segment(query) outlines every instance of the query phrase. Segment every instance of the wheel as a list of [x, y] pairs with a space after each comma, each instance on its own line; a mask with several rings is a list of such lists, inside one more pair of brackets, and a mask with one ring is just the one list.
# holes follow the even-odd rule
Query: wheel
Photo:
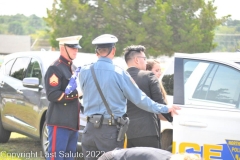
[[48, 145], [49, 147], [48, 134], [48, 129], [45, 121], [42, 128], [41, 140], [42, 150], [44, 155], [47, 155]]
[[161, 149], [168, 150], [171, 145], [172, 147], [173, 137], [173, 131], [169, 129], [166, 130], [165, 129], [163, 133], [161, 133]]
[[4, 143], [8, 142], [9, 138], [10, 138], [11, 132], [4, 129], [2, 124], [1, 115], [0, 117], [0, 143]]

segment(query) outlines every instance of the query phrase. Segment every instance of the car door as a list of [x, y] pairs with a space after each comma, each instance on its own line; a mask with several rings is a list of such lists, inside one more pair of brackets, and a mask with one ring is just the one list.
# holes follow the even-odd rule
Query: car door
[[1, 67], [0, 82], [0, 98], [1, 102], [0, 105], [1, 113], [1, 117], [3, 121], [3, 126], [4, 124], [5, 123], [10, 121], [10, 120], [6, 118], [6, 114], [7, 116], [11, 111], [11, 105], [12, 101], [14, 98], [15, 91], [11, 86], [9, 82], [12, 82], [12, 80], [10, 77], [10, 73], [12, 66], [16, 59], [14, 58], [12, 59], [6, 59], [2, 65]]
[[240, 105], [239, 101], [240, 95], [240, 68], [237, 64], [225, 62], [203, 60], [195, 58], [195, 59], [180, 57], [175, 56], [174, 73], [174, 104], [180, 105], [182, 109], [179, 111], [179, 115], [174, 117], [173, 128], [173, 153], [184, 153], [182, 152], [194, 153], [206, 159], [240, 160], [240, 114]]
[[25, 105], [24, 114], [21, 114], [21, 117], [19, 117], [26, 125], [27, 126], [25, 131], [28, 133], [31, 133], [32, 135], [36, 135], [40, 132], [36, 133], [40, 127], [41, 115], [41, 113], [40, 115], [42, 108], [41, 99], [43, 92], [42, 93], [43, 85], [42, 80], [43, 78], [41, 69], [40, 64], [37, 59], [33, 58], [32, 58], [27, 69], [26, 73], [24, 78], [38, 78], [39, 80], [39, 87], [35, 88], [30, 87], [26, 87], [22, 86], [21, 89], [24, 100]]
[[24, 121], [22, 121], [21, 117], [25, 114], [24, 109], [26, 104], [24, 103], [24, 99], [22, 89], [22, 81], [26, 71], [26, 69], [29, 63], [30, 59], [31, 58], [25, 57], [18, 57], [14, 62], [13, 66], [12, 66], [10, 71], [9, 76], [5, 76], [4, 81], [4, 86], [3, 97], [4, 102], [6, 102], [3, 107], [2, 113], [5, 123], [7, 123], [15, 129], [10, 129], [13, 130], [23, 130], [25, 129], [25, 125]]

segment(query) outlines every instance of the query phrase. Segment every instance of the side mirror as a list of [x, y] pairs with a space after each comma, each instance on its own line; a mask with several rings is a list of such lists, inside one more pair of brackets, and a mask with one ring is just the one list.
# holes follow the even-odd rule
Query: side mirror
[[22, 84], [23, 82], [23, 86], [25, 87], [32, 88], [41, 88], [41, 86], [39, 84], [39, 79], [35, 77], [27, 77], [29, 78], [24, 78]]

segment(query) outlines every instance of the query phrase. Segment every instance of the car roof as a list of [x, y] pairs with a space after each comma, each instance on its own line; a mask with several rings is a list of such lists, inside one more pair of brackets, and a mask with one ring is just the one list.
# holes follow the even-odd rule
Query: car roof
[[[13, 58], [20, 57], [29, 56], [46, 61], [50, 61], [51, 63], [55, 60], [60, 56], [60, 52], [58, 51], [28, 51], [24, 52], [17, 52], [9, 54], [4, 57], [4, 61], [7, 61]], [[80, 65], [81, 65], [92, 62], [92, 61], [97, 60], [97, 56], [95, 54], [89, 53], [84, 53], [78, 52], [78, 55], [75, 61], [78, 63], [80, 62], [79, 66]]]
[[[27, 56], [38, 57], [42, 59], [48, 58], [51, 57], [58, 57], [60, 56], [60, 52], [58, 51], [27, 51], [25, 52], [17, 52], [6, 55], [6, 59], [9, 59], [21, 56]], [[77, 53], [85, 56], [91, 56], [96, 54], [89, 53], [85, 53], [79, 52]]]
[[[27, 56], [29, 57], [33, 57], [40, 60], [44, 63], [44, 70], [56, 60], [59, 58], [60, 54], [60, 52], [58, 51], [27, 51], [23, 52], [17, 52], [6, 55], [4, 58], [5, 63], [9, 61], [11, 59], [18, 57], [23, 57]], [[77, 66], [81, 66], [95, 62], [99, 59], [98, 58], [95, 53], [88, 53], [78, 52], [77, 58], [73, 60], [73, 64]], [[114, 57], [113, 62], [114, 64], [119, 66], [124, 69], [128, 68], [127, 67], [126, 63], [122, 57]]]
[[185, 58], [198, 60], [202, 60], [215, 62], [223, 64], [229, 65], [235, 68], [240, 69], [240, 54], [237, 52], [211, 52], [209, 53], [196, 53], [192, 54], [180, 53], [175, 53], [174, 56], [176, 58]]
[[[43, 70], [46, 71], [49, 66], [55, 61], [59, 58], [60, 54], [60, 52], [58, 51], [27, 51], [25, 52], [17, 52], [9, 54], [4, 57], [4, 62], [2, 63], [6, 63], [10, 60], [19, 57], [31, 57], [35, 58], [41, 62], [42, 64]], [[88, 53], [84, 53], [78, 52], [77, 58], [73, 60], [73, 64], [78, 67], [83, 65], [92, 63], [98, 60], [96, 54]]]
[[238, 52], [212, 52], [208, 53], [196, 53], [192, 54], [182, 53], [175, 53], [174, 57], [189, 58], [197, 59], [208, 60], [214, 60], [225, 61], [240, 62], [240, 53]]

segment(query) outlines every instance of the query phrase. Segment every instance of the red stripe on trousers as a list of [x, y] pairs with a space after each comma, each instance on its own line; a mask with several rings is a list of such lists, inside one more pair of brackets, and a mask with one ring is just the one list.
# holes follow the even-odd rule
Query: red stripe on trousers
[[54, 153], [56, 150], [56, 138], [57, 134], [56, 136], [57, 130], [57, 126], [54, 126], [53, 129], [52, 141], [52, 158], [50, 159], [53, 160], [55, 159], [55, 156], [53, 156], [54, 155], [56, 154]]

